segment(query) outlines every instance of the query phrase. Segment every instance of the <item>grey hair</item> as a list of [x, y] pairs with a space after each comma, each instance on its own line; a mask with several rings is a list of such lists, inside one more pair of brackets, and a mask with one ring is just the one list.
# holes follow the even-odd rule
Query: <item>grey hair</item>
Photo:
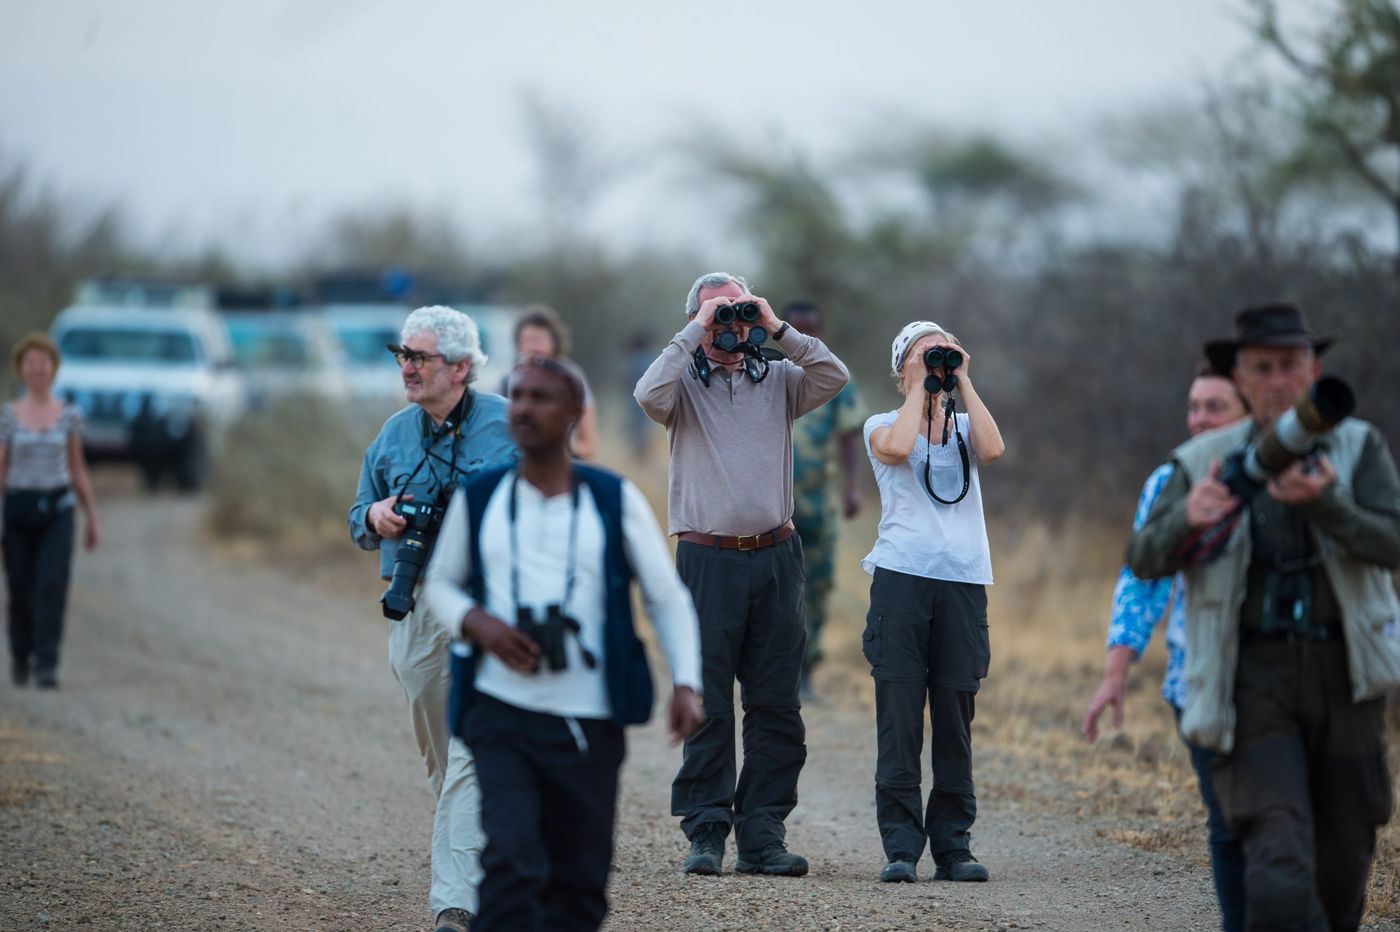
[[421, 307], [409, 314], [401, 328], [401, 339], [406, 340], [417, 334], [431, 334], [436, 337], [438, 350], [450, 364], [466, 359], [470, 361], [468, 383], [475, 381], [488, 358], [481, 348], [477, 324], [466, 314], [446, 306], [437, 305]]
[[692, 318], [698, 313], [700, 306], [699, 293], [704, 288], [720, 287], [732, 283], [739, 285], [743, 292], [748, 293], [750, 288], [748, 282], [742, 277], [722, 272], [712, 272], [700, 276], [692, 286], [687, 296], [685, 307], [687, 317]]

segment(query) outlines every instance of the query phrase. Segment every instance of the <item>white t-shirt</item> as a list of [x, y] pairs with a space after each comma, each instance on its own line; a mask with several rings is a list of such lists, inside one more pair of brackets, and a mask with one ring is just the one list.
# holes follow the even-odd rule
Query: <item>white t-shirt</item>
[[[965, 413], [954, 415], [969, 450], [969, 489], [965, 498], [954, 506], [937, 503], [924, 486], [924, 468], [931, 449], [923, 433], [918, 437], [909, 460], [895, 467], [884, 464], [871, 451], [871, 434], [876, 428], [893, 426], [897, 410], [871, 416], [864, 425], [865, 445], [880, 492], [881, 516], [877, 539], [872, 551], [862, 560], [862, 568], [873, 576], [876, 567], [927, 578], [989, 586], [993, 581], [990, 554], [985, 525], [976, 456], [971, 446], [970, 421]], [[962, 466], [956, 438], [951, 435], [946, 446], [936, 434], [931, 451], [931, 477], [934, 490], [944, 499], [954, 499], [962, 489]]]

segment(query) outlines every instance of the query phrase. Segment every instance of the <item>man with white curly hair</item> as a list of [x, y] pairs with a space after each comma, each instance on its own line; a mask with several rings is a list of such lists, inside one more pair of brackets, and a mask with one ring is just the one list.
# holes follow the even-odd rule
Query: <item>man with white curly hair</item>
[[[507, 427], [505, 398], [475, 391], [471, 386], [486, 361], [475, 323], [466, 315], [447, 306], [422, 307], [407, 315], [399, 343], [386, 347], [400, 365], [408, 405], [389, 418], [365, 454], [354, 504], [347, 515], [351, 538], [364, 550], [379, 550], [381, 578], [390, 580], [408, 524], [399, 507], [402, 503], [445, 506], [455, 488], [480, 471], [513, 460], [517, 453]], [[451, 738], [447, 717], [450, 681], [448, 635], [416, 601], [418, 586], [414, 585], [406, 614], [389, 624], [389, 661], [407, 698], [414, 732], [436, 802], [431, 858], [432, 881], [429, 896], [437, 932], [465, 932], [476, 909], [481, 873], [480, 793], [472, 759], [462, 741]], [[428, 534], [426, 562], [436, 535]]]

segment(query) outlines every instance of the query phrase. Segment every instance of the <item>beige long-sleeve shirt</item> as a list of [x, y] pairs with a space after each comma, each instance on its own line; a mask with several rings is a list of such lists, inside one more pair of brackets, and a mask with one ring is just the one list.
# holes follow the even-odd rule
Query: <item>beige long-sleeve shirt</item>
[[668, 528], [671, 535], [689, 531], [728, 535], [749, 535], [767, 532], [788, 522], [793, 512], [791, 422], [833, 398], [849, 381], [848, 369], [821, 341], [790, 328], [777, 343], [789, 358], [772, 362], [767, 379], [755, 384], [740, 370], [728, 378], [722, 367], [715, 366], [708, 387], [690, 371], [693, 355], [704, 339], [705, 329], [693, 321], [678, 332], [638, 382], [633, 395], [649, 417], [667, 428], [670, 452]]

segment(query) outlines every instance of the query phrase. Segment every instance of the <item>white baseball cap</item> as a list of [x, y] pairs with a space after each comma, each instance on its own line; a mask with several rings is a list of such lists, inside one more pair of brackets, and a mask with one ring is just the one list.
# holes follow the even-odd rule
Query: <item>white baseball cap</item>
[[945, 329], [935, 322], [925, 320], [911, 322], [902, 329], [892, 343], [891, 369], [894, 376], [898, 377], [902, 368], [903, 363], [910, 346], [914, 345], [922, 337], [932, 333], [945, 334]]

